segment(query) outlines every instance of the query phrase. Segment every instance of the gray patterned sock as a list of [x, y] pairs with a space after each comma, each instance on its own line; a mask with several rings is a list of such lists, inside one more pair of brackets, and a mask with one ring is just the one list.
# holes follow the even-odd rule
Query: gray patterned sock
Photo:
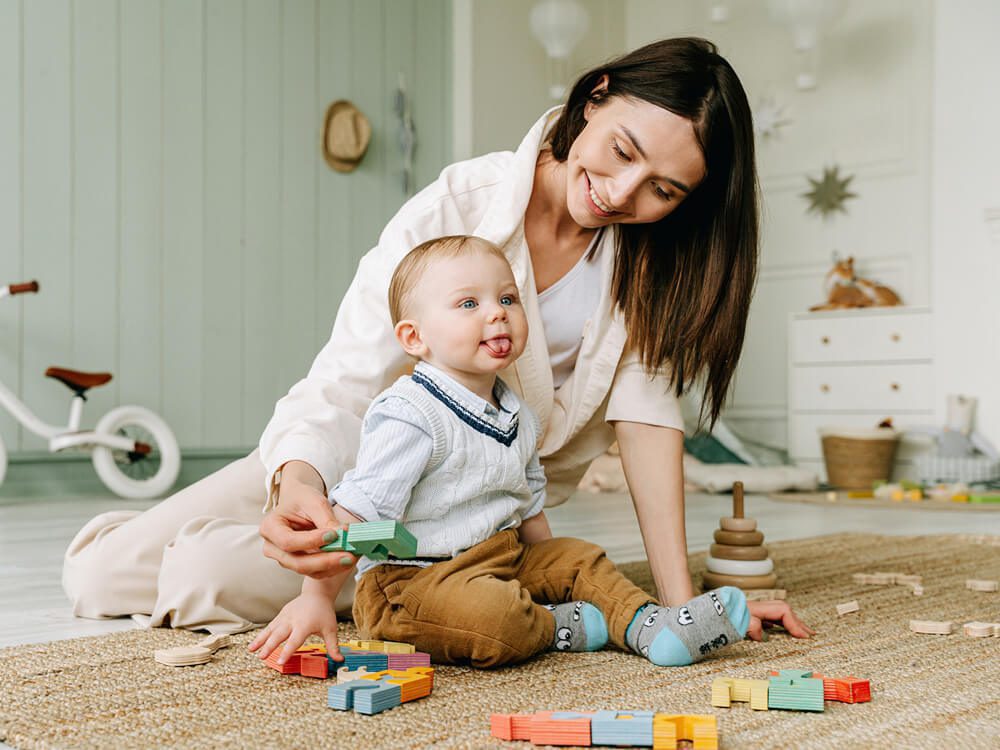
[[710, 591], [676, 608], [663, 607], [650, 603], [638, 610], [626, 632], [626, 643], [632, 650], [660, 666], [682, 666], [701, 660], [710, 652], [741, 640], [747, 631], [750, 617], [743, 592], [733, 587], [723, 587], [715, 591]]
[[589, 602], [577, 601], [553, 605], [543, 605], [554, 615], [556, 628], [552, 650], [569, 651], [595, 651], [604, 647], [608, 640], [608, 632], [604, 616], [598, 608]]

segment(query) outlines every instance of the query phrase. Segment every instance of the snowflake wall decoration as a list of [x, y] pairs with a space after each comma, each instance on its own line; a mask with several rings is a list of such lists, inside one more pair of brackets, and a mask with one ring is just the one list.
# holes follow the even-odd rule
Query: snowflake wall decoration
[[858, 197], [847, 189], [853, 178], [853, 175], [840, 178], [838, 166], [824, 168], [823, 178], [817, 180], [807, 176], [812, 189], [801, 195], [809, 200], [808, 212], [818, 212], [824, 219], [837, 211], [846, 212], [844, 205], [847, 199]]
[[791, 123], [791, 119], [785, 116], [784, 106], [780, 105], [772, 98], [766, 97], [761, 100], [753, 112], [753, 127], [758, 138], [769, 138], [777, 135], [780, 127]]

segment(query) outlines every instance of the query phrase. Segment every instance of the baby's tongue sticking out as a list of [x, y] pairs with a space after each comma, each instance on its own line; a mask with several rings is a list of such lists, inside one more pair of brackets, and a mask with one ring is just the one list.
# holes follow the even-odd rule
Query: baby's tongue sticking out
[[511, 346], [510, 340], [505, 338], [497, 338], [484, 341], [484, 343], [494, 354], [503, 355], [509, 353]]

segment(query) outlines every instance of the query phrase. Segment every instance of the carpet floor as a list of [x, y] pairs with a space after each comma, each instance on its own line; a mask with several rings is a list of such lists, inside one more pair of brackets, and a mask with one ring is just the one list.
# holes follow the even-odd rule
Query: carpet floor
[[[965, 590], [965, 578], [1000, 579], [1000, 537], [838, 535], [768, 545], [790, 602], [818, 634], [807, 642], [777, 632], [765, 643], [743, 642], [706, 661], [686, 668], [657, 668], [634, 655], [611, 650], [584, 654], [546, 654], [521, 666], [491, 671], [457, 667], [437, 668], [433, 695], [372, 717], [326, 708], [327, 683], [303, 677], [279, 675], [244, 650], [251, 635], [238, 636], [207, 665], [177, 669], [153, 662], [153, 649], [195, 643], [196, 634], [167, 630], [136, 631], [0, 650], [0, 739], [17, 748], [236, 747], [439, 748], [529, 747], [528, 743], [505, 743], [489, 737], [489, 713], [561, 709], [644, 709], [672, 713], [713, 713], [719, 718], [720, 748], [996, 747], [1000, 731], [1000, 638], [974, 639], [960, 633], [963, 621], [1000, 621], [1000, 594]], [[748, 703], [721, 710], [710, 706], [710, 684], [714, 677], [764, 678], [771, 668], [810, 669], [831, 676], [851, 675], [871, 679], [873, 701], [855, 705], [827, 702], [824, 714], [750, 710]], [[853, 583], [850, 574], [878, 570], [923, 575], [925, 595], [917, 598], [905, 587], [864, 586]], [[909, 619], [955, 620], [960, 630], [951, 636], [918, 635], [908, 630]], [[645, 562], [621, 566], [626, 574], [648, 590], [653, 585]], [[837, 618], [835, 604], [856, 599], [861, 611]], [[704, 554], [690, 556], [694, 576], [704, 570]], [[353, 625], [343, 624], [341, 639], [356, 637]]]

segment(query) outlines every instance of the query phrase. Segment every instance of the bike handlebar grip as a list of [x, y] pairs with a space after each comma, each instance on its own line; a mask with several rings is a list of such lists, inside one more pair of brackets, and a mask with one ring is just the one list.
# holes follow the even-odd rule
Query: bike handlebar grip
[[10, 294], [29, 293], [27, 292], [35, 293], [39, 291], [39, 285], [37, 281], [32, 281], [23, 283], [9, 285], [9, 290]]

